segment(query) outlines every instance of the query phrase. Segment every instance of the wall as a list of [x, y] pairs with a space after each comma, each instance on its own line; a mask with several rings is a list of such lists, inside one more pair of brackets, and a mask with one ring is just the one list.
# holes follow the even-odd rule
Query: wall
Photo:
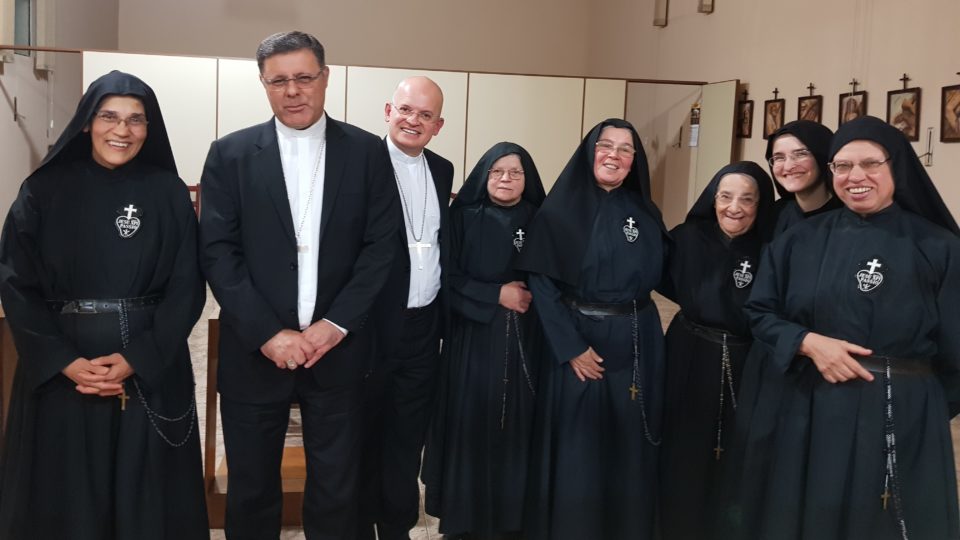
[[[587, 76], [605, 76], [716, 81], [738, 78], [750, 91], [750, 99], [756, 100], [752, 138], [741, 141], [740, 157], [762, 162], [766, 142], [760, 135], [763, 100], [772, 99], [775, 86], [786, 100], [786, 120], [797, 119], [797, 97], [807, 94], [806, 86], [813, 81], [817, 93], [824, 96], [824, 124], [834, 130], [837, 126], [838, 94], [850, 91], [849, 81], [855, 76], [869, 94], [868, 113], [885, 119], [886, 91], [903, 88], [899, 79], [905, 71], [913, 78], [909, 85], [923, 87], [921, 141], [913, 144], [919, 155], [926, 152], [926, 128], [934, 127], [933, 164], [928, 170], [955, 216], [960, 216], [960, 182], [956, 182], [960, 164], [960, 143], [939, 143], [940, 87], [960, 83], [960, 65], [949, 56], [960, 49], [960, 33], [955, 30], [960, 17], [960, 3], [955, 0], [850, 0], [839, 2], [832, 0], [777, 1], [747, 0], [717, 2], [714, 14], [696, 14], [696, 0], [671, 0], [668, 27], [652, 27], [653, 0], [595, 0], [592, 10], [609, 16], [592, 18]], [[658, 119], [676, 108], [676, 91], [651, 98], [644, 105], [654, 111], [647, 115]], [[658, 131], [663, 140], [676, 136], [680, 125], [675, 123]], [[680, 213], [675, 208], [664, 213]]]
[[589, 3], [581, 0], [491, 0], [483, 2], [453, 2], [446, 0], [419, 0], [415, 2], [397, 2], [388, 0], [336, 1], [290, 0], [264, 3], [260, 0], [119, 0], [120, 48], [125, 51], [250, 58], [262, 38], [277, 31], [300, 29], [317, 35], [327, 48], [330, 63], [343, 65], [420, 68], [427, 69], [582, 75], [587, 66], [587, 29], [581, 22], [586, 19]]

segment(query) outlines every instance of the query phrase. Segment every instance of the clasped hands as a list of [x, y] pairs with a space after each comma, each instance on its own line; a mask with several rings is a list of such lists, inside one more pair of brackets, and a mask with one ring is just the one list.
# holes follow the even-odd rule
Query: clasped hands
[[76, 384], [75, 389], [82, 394], [106, 397], [121, 395], [124, 391], [122, 382], [134, 374], [134, 370], [120, 353], [114, 353], [106, 356], [97, 357], [93, 359], [77, 358], [61, 371]]
[[814, 363], [824, 379], [831, 383], [840, 383], [859, 378], [869, 381], [874, 381], [874, 376], [859, 363], [852, 355], [868, 356], [872, 354], [872, 350], [841, 340], [810, 332], [804, 337], [799, 349], [799, 353], [810, 358]]
[[294, 370], [300, 367], [310, 368], [328, 352], [341, 342], [345, 336], [340, 330], [327, 320], [321, 320], [312, 324], [302, 332], [286, 329], [280, 331], [266, 342], [259, 350], [280, 369]]

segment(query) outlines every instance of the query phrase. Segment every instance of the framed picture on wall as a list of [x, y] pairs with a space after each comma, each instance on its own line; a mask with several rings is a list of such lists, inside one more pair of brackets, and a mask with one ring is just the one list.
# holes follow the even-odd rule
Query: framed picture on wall
[[744, 101], [739, 101], [737, 105], [736, 116], [736, 138], [752, 138], [753, 109], [754, 105], [754, 100], [746, 100]]
[[839, 115], [838, 126], [867, 114], [867, 101], [868, 95], [866, 91], [860, 91], [858, 92], [847, 93], [839, 95]]
[[942, 103], [940, 119], [940, 142], [960, 142], [960, 85], [942, 87]]
[[806, 120], [821, 123], [822, 121], [823, 97], [819, 95], [814, 96], [803, 96], [798, 98], [798, 120]]
[[785, 99], [764, 100], [763, 136], [763, 139], [768, 139], [771, 134], [778, 129], [783, 126], [784, 122], [785, 106]]
[[909, 141], [919, 141], [919, 126], [921, 107], [921, 88], [910, 88], [899, 90], [889, 91], [887, 98], [886, 121], [903, 132]]

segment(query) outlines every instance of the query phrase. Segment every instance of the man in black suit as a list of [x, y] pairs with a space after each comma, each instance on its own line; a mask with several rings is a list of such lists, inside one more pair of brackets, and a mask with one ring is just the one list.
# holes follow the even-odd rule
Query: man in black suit
[[366, 411], [367, 433], [364, 444], [363, 470], [364, 480], [361, 523], [357, 539], [368, 540], [374, 538], [374, 523], [379, 540], [407, 539], [419, 516], [419, 487], [417, 482], [425, 436], [437, 381], [441, 341], [446, 323], [446, 300], [443, 291], [446, 283], [448, 223], [448, 207], [454, 170], [451, 162], [424, 148], [443, 126], [442, 110], [443, 94], [438, 85], [427, 77], [411, 77], [400, 82], [390, 102], [385, 103], [385, 120], [390, 125], [385, 141], [392, 163], [396, 191], [399, 195], [398, 209], [402, 210], [403, 218], [398, 224], [397, 244], [409, 253], [395, 268], [381, 301], [378, 316], [385, 331], [379, 362], [367, 384]]
[[211, 145], [201, 180], [203, 207], [200, 223], [201, 265], [222, 310], [218, 379], [226, 457], [229, 464], [226, 527], [227, 538], [260, 540], [279, 537], [282, 500], [280, 466], [291, 402], [298, 402], [302, 417], [307, 473], [303, 510], [303, 526], [308, 539], [341, 539], [353, 536], [357, 518], [359, 452], [361, 447], [362, 381], [372, 367], [375, 323], [369, 316], [400, 252], [395, 239], [401, 210], [383, 141], [357, 128], [328, 118], [323, 111], [328, 75], [322, 45], [308, 33], [289, 32], [272, 35], [261, 43], [256, 54], [261, 78], [275, 118], [226, 136]]

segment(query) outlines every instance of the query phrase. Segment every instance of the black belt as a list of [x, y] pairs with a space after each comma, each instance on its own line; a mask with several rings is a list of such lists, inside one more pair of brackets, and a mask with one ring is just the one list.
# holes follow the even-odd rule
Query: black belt
[[725, 336], [727, 345], [744, 345], [753, 342], [751, 337], [734, 334], [726, 330], [720, 329], [699, 324], [692, 321], [679, 311], [675, 317], [693, 333], [709, 341], [719, 344], [723, 344]]
[[163, 298], [158, 295], [120, 299], [81, 299], [65, 301], [46, 301], [52, 311], [62, 314], [87, 314], [120, 313], [122, 303], [126, 310], [136, 310], [158, 305]]
[[633, 314], [635, 307], [637, 311], [641, 310], [651, 303], [650, 297], [637, 299], [633, 302], [621, 303], [601, 303], [585, 302], [565, 295], [561, 297], [561, 302], [569, 308], [589, 317], [629, 316]]
[[876, 373], [885, 373], [887, 361], [889, 361], [891, 374], [902, 375], [931, 375], [935, 373], [931, 359], [927, 358], [906, 359], [877, 355], [866, 356], [852, 355], [866, 370]]

